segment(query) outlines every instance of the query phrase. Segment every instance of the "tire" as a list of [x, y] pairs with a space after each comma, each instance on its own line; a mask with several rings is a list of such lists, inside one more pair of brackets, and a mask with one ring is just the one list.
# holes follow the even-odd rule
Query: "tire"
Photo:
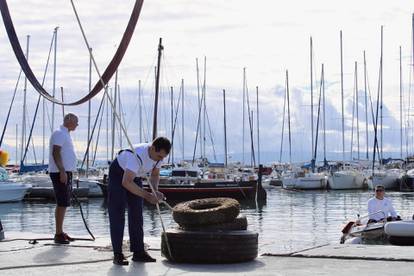
[[233, 221], [238, 215], [240, 211], [240, 206], [237, 200], [230, 198], [208, 198], [204, 199], [199, 199], [185, 202], [177, 204], [173, 209], [173, 218], [178, 224], [187, 226], [192, 225], [197, 225], [216, 224], [229, 222]]
[[242, 215], [239, 215], [235, 220], [231, 222], [215, 224], [195, 225], [181, 225], [177, 228], [181, 230], [192, 231], [228, 231], [243, 230], [247, 230], [247, 226], [248, 224], [246, 216]]
[[[243, 262], [250, 261], [256, 258], [258, 254], [258, 234], [251, 231], [236, 231], [214, 232], [205, 232], [187, 231], [172, 229], [162, 234], [161, 251], [163, 256], [165, 256], [169, 261], [183, 263], [212, 263], [217, 264]], [[171, 251], [171, 255], [168, 249], [166, 240], [166, 235]]]

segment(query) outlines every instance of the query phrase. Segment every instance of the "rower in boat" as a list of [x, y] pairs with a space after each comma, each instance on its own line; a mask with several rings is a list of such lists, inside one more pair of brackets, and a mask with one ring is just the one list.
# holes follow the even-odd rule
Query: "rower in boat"
[[385, 188], [381, 185], [377, 185], [375, 188], [375, 196], [368, 200], [368, 207], [369, 219], [367, 224], [380, 222], [381, 221], [392, 221], [401, 220], [400, 216], [396, 212], [392, 204], [392, 202], [389, 198], [385, 197]]

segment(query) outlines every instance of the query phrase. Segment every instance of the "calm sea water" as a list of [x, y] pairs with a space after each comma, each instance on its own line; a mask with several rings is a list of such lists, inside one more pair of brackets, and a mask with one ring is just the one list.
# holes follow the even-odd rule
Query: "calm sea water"
[[[242, 202], [242, 208], [241, 213], [247, 216], [249, 229], [259, 233], [259, 246], [264, 247], [270, 244], [279, 252], [288, 252], [326, 243], [338, 243], [343, 225], [349, 220], [355, 219], [357, 214], [363, 215], [367, 213], [367, 200], [374, 194], [370, 191], [324, 191], [298, 192], [288, 191], [278, 188], [267, 190], [268, 198], [266, 205], [258, 206], [254, 203]], [[54, 210], [55, 206], [53, 202], [21, 202], [0, 204], [0, 217], [5, 231], [21, 231], [39, 233], [54, 233]], [[109, 235], [109, 221], [106, 207], [103, 199], [90, 199], [82, 203], [85, 216], [93, 233], [97, 235]], [[410, 218], [414, 212], [414, 193], [387, 192], [387, 196], [392, 199], [395, 208], [403, 218]], [[159, 236], [162, 229], [159, 217], [155, 208], [150, 206], [144, 206], [144, 230], [146, 236]], [[80, 215], [79, 208], [75, 206], [68, 210], [65, 220], [65, 230], [72, 235], [87, 235]], [[161, 213], [164, 223], [167, 228], [176, 226], [169, 210], [163, 206]], [[128, 231], [126, 227], [125, 236]]]

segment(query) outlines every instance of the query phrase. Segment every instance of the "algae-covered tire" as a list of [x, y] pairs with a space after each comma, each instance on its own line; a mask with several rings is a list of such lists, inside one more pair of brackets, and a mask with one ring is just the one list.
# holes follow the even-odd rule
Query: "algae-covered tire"
[[246, 216], [242, 215], [237, 216], [233, 221], [229, 222], [222, 223], [216, 224], [194, 225], [180, 225], [178, 229], [182, 230], [193, 231], [228, 231], [243, 230], [247, 230], [248, 223], [247, 220]]
[[195, 225], [216, 224], [230, 222], [234, 220], [238, 215], [240, 211], [240, 206], [237, 200], [230, 198], [208, 198], [204, 199], [199, 199], [185, 202], [177, 204], [173, 209], [173, 218], [178, 224], [187, 226], [190, 225]]
[[[214, 264], [244, 262], [252, 260], [256, 258], [258, 253], [258, 233], [250, 231], [235, 231], [215, 232], [187, 231], [171, 229], [162, 234], [161, 252], [169, 261], [183, 263], [216, 263]], [[171, 255], [168, 249], [167, 240], [171, 251]]]

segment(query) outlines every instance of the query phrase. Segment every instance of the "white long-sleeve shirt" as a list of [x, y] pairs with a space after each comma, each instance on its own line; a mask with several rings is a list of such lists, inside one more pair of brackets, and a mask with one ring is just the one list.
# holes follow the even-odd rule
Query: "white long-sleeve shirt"
[[385, 218], [389, 216], [396, 217], [397, 217], [397, 214], [392, 204], [391, 200], [385, 197], [381, 200], [375, 197], [372, 198], [368, 200], [368, 207], [369, 219], [373, 219], [377, 221], [378, 221]]

